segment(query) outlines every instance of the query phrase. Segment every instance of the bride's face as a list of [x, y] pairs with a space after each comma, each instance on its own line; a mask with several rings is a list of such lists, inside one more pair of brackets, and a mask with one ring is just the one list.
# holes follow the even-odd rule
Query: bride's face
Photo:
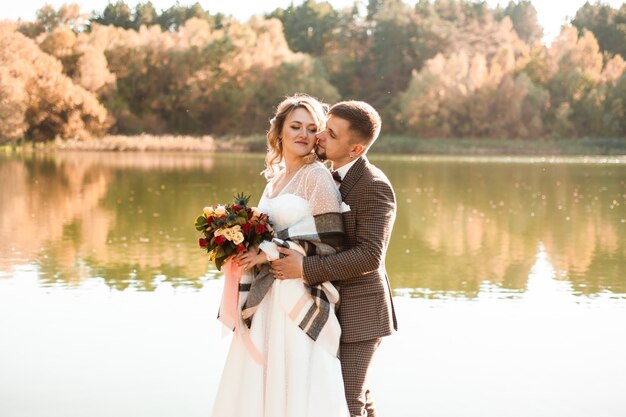
[[318, 126], [311, 114], [305, 108], [297, 108], [286, 117], [281, 134], [282, 139], [283, 153], [285, 158], [297, 157], [298, 156], [302, 157], [311, 153], [316, 140], [315, 135], [318, 131]]

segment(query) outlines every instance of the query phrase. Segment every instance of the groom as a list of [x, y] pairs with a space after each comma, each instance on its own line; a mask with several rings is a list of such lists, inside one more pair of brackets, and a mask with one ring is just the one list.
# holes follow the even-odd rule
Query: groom
[[343, 203], [342, 208], [347, 247], [345, 251], [329, 256], [303, 256], [293, 250], [279, 249], [285, 257], [272, 262], [271, 272], [279, 279], [302, 277], [306, 283], [312, 286], [330, 280], [339, 288], [340, 300], [337, 313], [342, 329], [340, 348], [340, 358], [348, 406], [352, 417], [372, 417], [376, 414], [367, 378], [372, 358], [383, 337], [391, 334], [397, 329], [397, 325], [390, 287], [385, 268], [385, 256], [396, 214], [396, 203], [393, 188], [384, 173], [369, 162], [365, 155], [378, 136], [381, 125], [381, 118], [373, 107], [362, 101], [344, 101], [336, 104], [329, 110], [326, 129], [317, 135], [318, 143], [317, 151], [319, 158], [331, 160], [333, 175], [338, 183]]

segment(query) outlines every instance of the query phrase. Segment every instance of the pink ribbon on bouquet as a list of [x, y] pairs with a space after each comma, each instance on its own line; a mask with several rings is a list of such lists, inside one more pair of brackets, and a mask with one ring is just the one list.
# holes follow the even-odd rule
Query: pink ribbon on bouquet
[[218, 318], [223, 324], [231, 330], [239, 329], [239, 323], [240, 321], [238, 316], [239, 306], [239, 286], [243, 271], [237, 264], [230, 259], [229, 259], [221, 265], [225, 280], [221, 303]]
[[243, 272], [242, 268], [229, 258], [222, 266], [225, 280], [221, 303], [219, 311], [218, 318], [223, 324], [231, 330], [235, 330], [235, 335], [241, 336], [246, 348], [255, 362], [262, 365], [265, 362], [263, 356], [255, 346], [250, 337], [249, 331], [246, 326], [240, 327], [239, 306], [239, 286]]

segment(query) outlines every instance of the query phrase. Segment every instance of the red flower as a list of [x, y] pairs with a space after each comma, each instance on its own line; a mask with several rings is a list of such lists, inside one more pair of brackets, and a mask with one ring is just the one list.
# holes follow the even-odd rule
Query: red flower
[[215, 243], [218, 245], [222, 245], [226, 240], [227, 239], [223, 236], [222, 235], [215, 237]]
[[198, 243], [201, 248], [207, 248], [208, 244], [207, 240], [204, 238], [200, 238]]
[[240, 244], [236, 246], [236, 250], [239, 252], [243, 252], [245, 250], [245, 246], [242, 244]]
[[255, 230], [257, 234], [260, 234], [266, 231], [266, 229], [264, 225], [262, 224], [257, 224]]
[[249, 223], [245, 223], [242, 227], [244, 234], [248, 234], [248, 233], [253, 226], [253, 225]]
[[232, 205], [231, 208], [233, 211], [237, 212], [241, 210], [241, 207], [237, 205]]

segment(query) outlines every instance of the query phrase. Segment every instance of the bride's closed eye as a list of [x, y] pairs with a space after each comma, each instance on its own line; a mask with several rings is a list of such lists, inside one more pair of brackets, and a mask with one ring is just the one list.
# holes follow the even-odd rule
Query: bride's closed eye
[[315, 124], [311, 124], [309, 125], [308, 125], [307, 129], [310, 133], [315, 134], [319, 132], [320, 131], [319, 127]]
[[[310, 126], [312, 127], [308, 127], [307, 129], [309, 133], [315, 134], [319, 132], [319, 128], [318, 130], [317, 126]], [[297, 131], [301, 129], [301, 126], [299, 125], [291, 125], [290, 128], [295, 131]]]

